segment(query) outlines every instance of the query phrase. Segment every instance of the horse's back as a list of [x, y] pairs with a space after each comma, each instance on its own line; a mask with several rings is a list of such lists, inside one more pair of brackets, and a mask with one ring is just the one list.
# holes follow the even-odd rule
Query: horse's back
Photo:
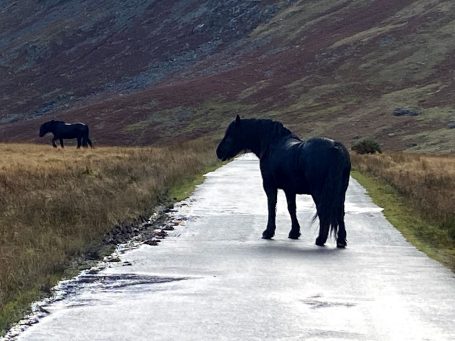
[[339, 167], [349, 172], [350, 168], [349, 154], [343, 145], [333, 140], [325, 138], [312, 138], [306, 141], [302, 141], [294, 137], [290, 137], [277, 144], [272, 150], [271, 155], [261, 167], [263, 174], [269, 174], [273, 173], [273, 178], [279, 188], [288, 189], [301, 194], [311, 194], [314, 188], [321, 188], [327, 175], [332, 167]]
[[300, 153], [301, 157], [301, 162], [300, 166], [304, 171], [306, 178], [313, 188], [318, 188], [322, 187], [329, 173], [334, 169], [336, 169], [345, 176], [349, 177], [349, 173], [351, 167], [349, 154], [346, 148], [339, 142], [325, 138], [311, 138], [302, 145]]
[[61, 122], [58, 126], [56, 130], [57, 133], [60, 137], [65, 138], [78, 138], [88, 134], [88, 127], [86, 124], [82, 123], [69, 123]]
[[325, 138], [312, 138], [300, 144], [298, 153], [305, 167], [323, 168], [332, 167], [336, 164], [341, 163], [348, 165], [350, 165], [349, 154], [346, 148], [340, 143], [331, 139]]

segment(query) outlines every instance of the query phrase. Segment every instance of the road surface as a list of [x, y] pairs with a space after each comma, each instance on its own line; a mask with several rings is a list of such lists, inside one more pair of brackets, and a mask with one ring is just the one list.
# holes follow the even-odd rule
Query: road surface
[[332, 239], [324, 249], [313, 245], [317, 234], [317, 224], [310, 224], [314, 209], [310, 197], [301, 196], [298, 201], [299, 217], [302, 227], [302, 238], [297, 241], [287, 239], [290, 226], [284, 195], [280, 193], [277, 211], [277, 234], [272, 242], [260, 238], [266, 223], [266, 197], [262, 190], [258, 162], [254, 157], [244, 156], [208, 175], [189, 201], [190, 205], [180, 207], [175, 214], [189, 217], [184, 227], [179, 227], [157, 247], [145, 245], [121, 255], [122, 261], [131, 262], [131, 267], [118, 263], [96, 275], [98, 280], [80, 284], [75, 293], [45, 308], [51, 313], [21, 334], [18, 340], [299, 340], [455, 340], [455, 279], [452, 273], [411, 246], [384, 218], [379, 207], [375, 206], [358, 183], [352, 179], [347, 195], [346, 216], [348, 236], [348, 249], [336, 249]]

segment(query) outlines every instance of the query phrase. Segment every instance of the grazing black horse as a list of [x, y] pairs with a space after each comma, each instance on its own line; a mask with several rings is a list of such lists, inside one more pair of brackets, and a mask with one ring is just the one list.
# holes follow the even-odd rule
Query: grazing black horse
[[252, 151], [260, 160], [260, 168], [263, 180], [263, 186], [268, 198], [268, 220], [267, 227], [263, 234], [263, 239], [271, 239], [274, 235], [276, 226], [275, 222], [277, 195], [277, 189], [283, 189], [287, 199], [288, 208], [292, 222], [289, 238], [298, 239], [300, 235], [300, 228], [296, 215], [296, 194], [310, 194], [315, 202], [320, 223], [319, 235], [316, 240], [316, 245], [324, 246], [330, 231], [336, 238], [338, 247], [343, 249], [346, 245], [346, 233], [344, 221], [344, 208], [345, 194], [348, 186], [351, 166], [349, 154], [345, 147], [340, 143], [326, 138], [312, 138], [304, 142], [279, 122], [263, 119], [241, 119], [238, 115], [236, 120], [229, 125], [223, 139], [218, 146], [216, 153], [219, 159], [224, 160], [232, 158], [243, 151]]
[[89, 144], [93, 149], [92, 143], [89, 137], [89, 129], [87, 125], [82, 123], [76, 123], [72, 124], [61, 121], [56, 121], [52, 120], [45, 123], [41, 125], [40, 129], [39, 136], [42, 137], [48, 133], [52, 133], [54, 136], [52, 142], [53, 147], [57, 147], [55, 141], [59, 140], [62, 148], [64, 148], [63, 139], [77, 139], [77, 148], [80, 148], [82, 143], [82, 146], [87, 147]]

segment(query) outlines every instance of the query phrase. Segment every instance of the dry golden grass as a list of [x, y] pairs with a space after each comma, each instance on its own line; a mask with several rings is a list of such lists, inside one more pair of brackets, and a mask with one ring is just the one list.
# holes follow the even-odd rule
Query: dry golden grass
[[91, 150], [78, 150], [71, 148], [55, 150], [48, 146], [9, 144], [0, 144], [0, 332], [14, 317], [18, 307], [35, 298], [38, 291], [51, 285], [55, 280], [55, 274], [61, 273], [70, 259], [82, 253], [91, 245], [100, 241], [105, 233], [116, 223], [134, 218], [151, 210], [156, 203], [173, 187], [181, 183], [182, 179], [196, 175], [216, 163], [211, 143], [200, 141], [166, 148], [98, 148]]
[[436, 224], [447, 236], [447, 243], [454, 246], [455, 242], [455, 156], [433, 156], [404, 153], [392, 153], [394, 154], [371, 155], [352, 155], [353, 166], [361, 172], [373, 175], [384, 180], [391, 185], [402, 195], [408, 199], [410, 205], [425, 219]]

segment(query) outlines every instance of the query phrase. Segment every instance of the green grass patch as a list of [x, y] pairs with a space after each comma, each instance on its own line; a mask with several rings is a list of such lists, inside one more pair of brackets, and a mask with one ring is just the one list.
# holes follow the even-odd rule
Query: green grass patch
[[455, 271], [455, 248], [447, 242], [447, 233], [439, 228], [436, 224], [422, 218], [416, 210], [412, 208], [407, 199], [398, 193], [398, 191], [389, 184], [378, 178], [358, 172], [355, 169], [351, 174], [359, 183], [367, 189], [369, 195], [376, 204], [384, 208], [384, 214], [390, 223], [398, 229], [409, 242], [413, 244], [416, 248]]
[[30, 302], [36, 301], [43, 295], [41, 290], [38, 288], [34, 288], [29, 290], [18, 295], [15, 300], [9, 302], [3, 306], [0, 310], [0, 337], [3, 336], [7, 329], [14, 323], [20, 320], [23, 316], [29, 312], [30, 308]]
[[51, 288], [55, 286], [62, 278], [66, 278], [70, 277], [65, 274], [71, 270], [72, 277], [79, 273], [69, 269], [66, 271], [56, 270], [56, 273], [50, 275], [46, 275], [36, 281], [32, 287], [16, 295], [15, 299], [8, 302], [0, 308], [0, 337], [3, 336], [7, 329], [22, 318], [31, 311], [31, 302], [34, 302], [44, 298], [51, 293]]
[[171, 201], [176, 202], [183, 200], [189, 197], [193, 192], [197, 186], [203, 183], [204, 179], [204, 174], [212, 171], [218, 168], [221, 163], [216, 163], [218, 164], [208, 166], [201, 172], [192, 176], [187, 177], [183, 178], [174, 186], [169, 190], [168, 196]]

